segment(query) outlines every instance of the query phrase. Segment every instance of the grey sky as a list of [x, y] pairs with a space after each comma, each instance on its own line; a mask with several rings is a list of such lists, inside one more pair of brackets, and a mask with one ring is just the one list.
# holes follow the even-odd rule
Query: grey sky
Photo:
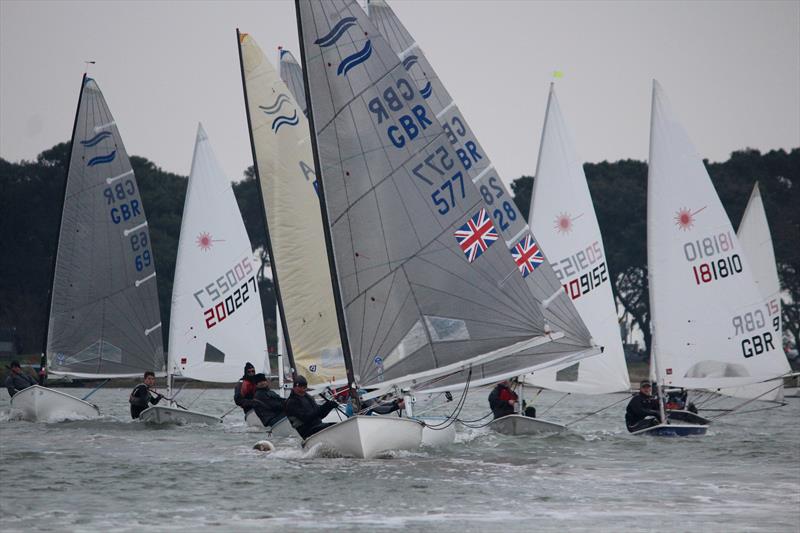
[[[506, 181], [534, 172], [549, 81], [553, 70], [563, 70], [564, 78], [557, 81], [559, 99], [583, 159], [593, 161], [647, 157], [651, 78], [659, 78], [701, 155], [714, 161], [726, 159], [732, 150], [748, 146], [763, 149], [800, 147], [800, 2], [521, 2], [432, 2], [388, 0], [433, 64]], [[290, 0], [270, 2], [131, 2], [1, 1], [0, 6], [0, 156], [10, 160], [28, 159], [70, 136], [84, 59], [96, 60], [90, 71], [104, 93], [130, 153], [145, 156], [169, 171], [188, 174], [197, 122], [202, 120], [225, 171], [235, 180], [252, 163], [244, 111], [234, 28], [250, 33], [275, 62], [278, 44], [298, 52], [294, 6]]]

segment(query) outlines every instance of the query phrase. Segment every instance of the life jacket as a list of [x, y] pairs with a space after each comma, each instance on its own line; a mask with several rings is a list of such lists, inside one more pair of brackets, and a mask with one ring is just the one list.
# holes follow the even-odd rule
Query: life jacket
[[240, 389], [240, 393], [243, 398], [251, 398], [255, 393], [256, 389], [256, 385], [246, 379], [241, 382], [242, 384]]
[[516, 393], [503, 386], [499, 392], [499, 400], [507, 402], [508, 400], [516, 401], [519, 399]]

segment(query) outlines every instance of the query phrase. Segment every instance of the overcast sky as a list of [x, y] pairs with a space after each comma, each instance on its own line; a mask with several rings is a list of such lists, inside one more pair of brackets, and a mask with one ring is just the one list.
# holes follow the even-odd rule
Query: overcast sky
[[[683, 2], [435, 2], [389, 0], [440, 76], [506, 182], [534, 172], [551, 71], [562, 70], [565, 76], [557, 81], [557, 94], [583, 160], [647, 159], [651, 78], [660, 80], [701, 155], [714, 161], [725, 160], [731, 151], [748, 146], [763, 150], [800, 147], [800, 1]], [[33, 159], [41, 151], [70, 137], [84, 60], [96, 60], [89, 71], [102, 89], [130, 153], [147, 157], [166, 170], [188, 174], [197, 122], [202, 121], [225, 171], [235, 180], [251, 162], [234, 29], [250, 33], [275, 62], [278, 44], [298, 52], [294, 6], [292, 1], [57, 2], [0, 0], [0, 156], [8, 160]]]

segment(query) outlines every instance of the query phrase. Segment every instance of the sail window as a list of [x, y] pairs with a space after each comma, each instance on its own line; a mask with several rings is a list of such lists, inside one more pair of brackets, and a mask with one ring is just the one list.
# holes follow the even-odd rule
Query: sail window
[[224, 363], [225, 353], [219, 349], [209, 343], [206, 343], [205, 351], [204, 356], [204, 362], [220, 363]]
[[116, 363], [122, 363], [122, 349], [106, 341], [98, 340], [74, 355], [65, 359], [62, 365], [71, 365], [80, 364], [100, 360]]
[[324, 368], [333, 369], [337, 368], [342, 365], [343, 358], [343, 354], [341, 346], [337, 346], [333, 347], [327, 347], [323, 348], [320, 354], [320, 366]]
[[422, 323], [418, 320], [398, 344], [383, 361], [383, 367], [389, 367], [415, 352], [427, 344], [427, 337]]
[[579, 364], [581, 363], [576, 363], [560, 370], [556, 374], [556, 382], [578, 382]]
[[459, 319], [446, 318], [426, 315], [425, 320], [432, 340], [436, 342], [462, 340], [466, 340], [470, 339], [469, 332], [464, 321]]

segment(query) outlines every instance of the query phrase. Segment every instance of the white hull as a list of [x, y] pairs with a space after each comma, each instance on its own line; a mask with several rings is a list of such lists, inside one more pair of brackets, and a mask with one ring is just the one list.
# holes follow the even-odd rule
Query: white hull
[[456, 429], [456, 424], [452, 423], [448, 427], [441, 429], [434, 429], [429, 426], [434, 426], [438, 424], [443, 424], [447, 419], [443, 417], [421, 417], [416, 419], [421, 421], [426, 424], [422, 432], [422, 446], [431, 446], [429, 447], [445, 446], [451, 444], [455, 441]]
[[373, 458], [382, 453], [392, 450], [412, 450], [420, 447], [422, 440], [423, 424], [418, 421], [406, 418], [379, 416], [354, 416], [333, 426], [324, 429], [313, 435], [303, 442], [303, 448], [310, 449], [320, 445], [324, 450], [333, 452], [343, 456], [368, 459]]
[[140, 415], [139, 419], [143, 422], [150, 424], [176, 424], [180, 425], [189, 424], [203, 424], [214, 425], [222, 422], [222, 419], [218, 416], [193, 411], [185, 410], [173, 407], [161, 406], [156, 405], [145, 409]]
[[11, 408], [16, 411], [21, 412], [24, 420], [36, 422], [51, 422], [74, 419], [78, 420], [95, 418], [100, 415], [98, 407], [93, 404], [58, 391], [37, 385], [33, 385], [14, 395], [11, 399]]
[[493, 420], [490, 424], [489, 428], [500, 433], [508, 435], [530, 435], [546, 433], [561, 432], [567, 429], [564, 425], [540, 419], [528, 417], [521, 415], [513, 414]]

